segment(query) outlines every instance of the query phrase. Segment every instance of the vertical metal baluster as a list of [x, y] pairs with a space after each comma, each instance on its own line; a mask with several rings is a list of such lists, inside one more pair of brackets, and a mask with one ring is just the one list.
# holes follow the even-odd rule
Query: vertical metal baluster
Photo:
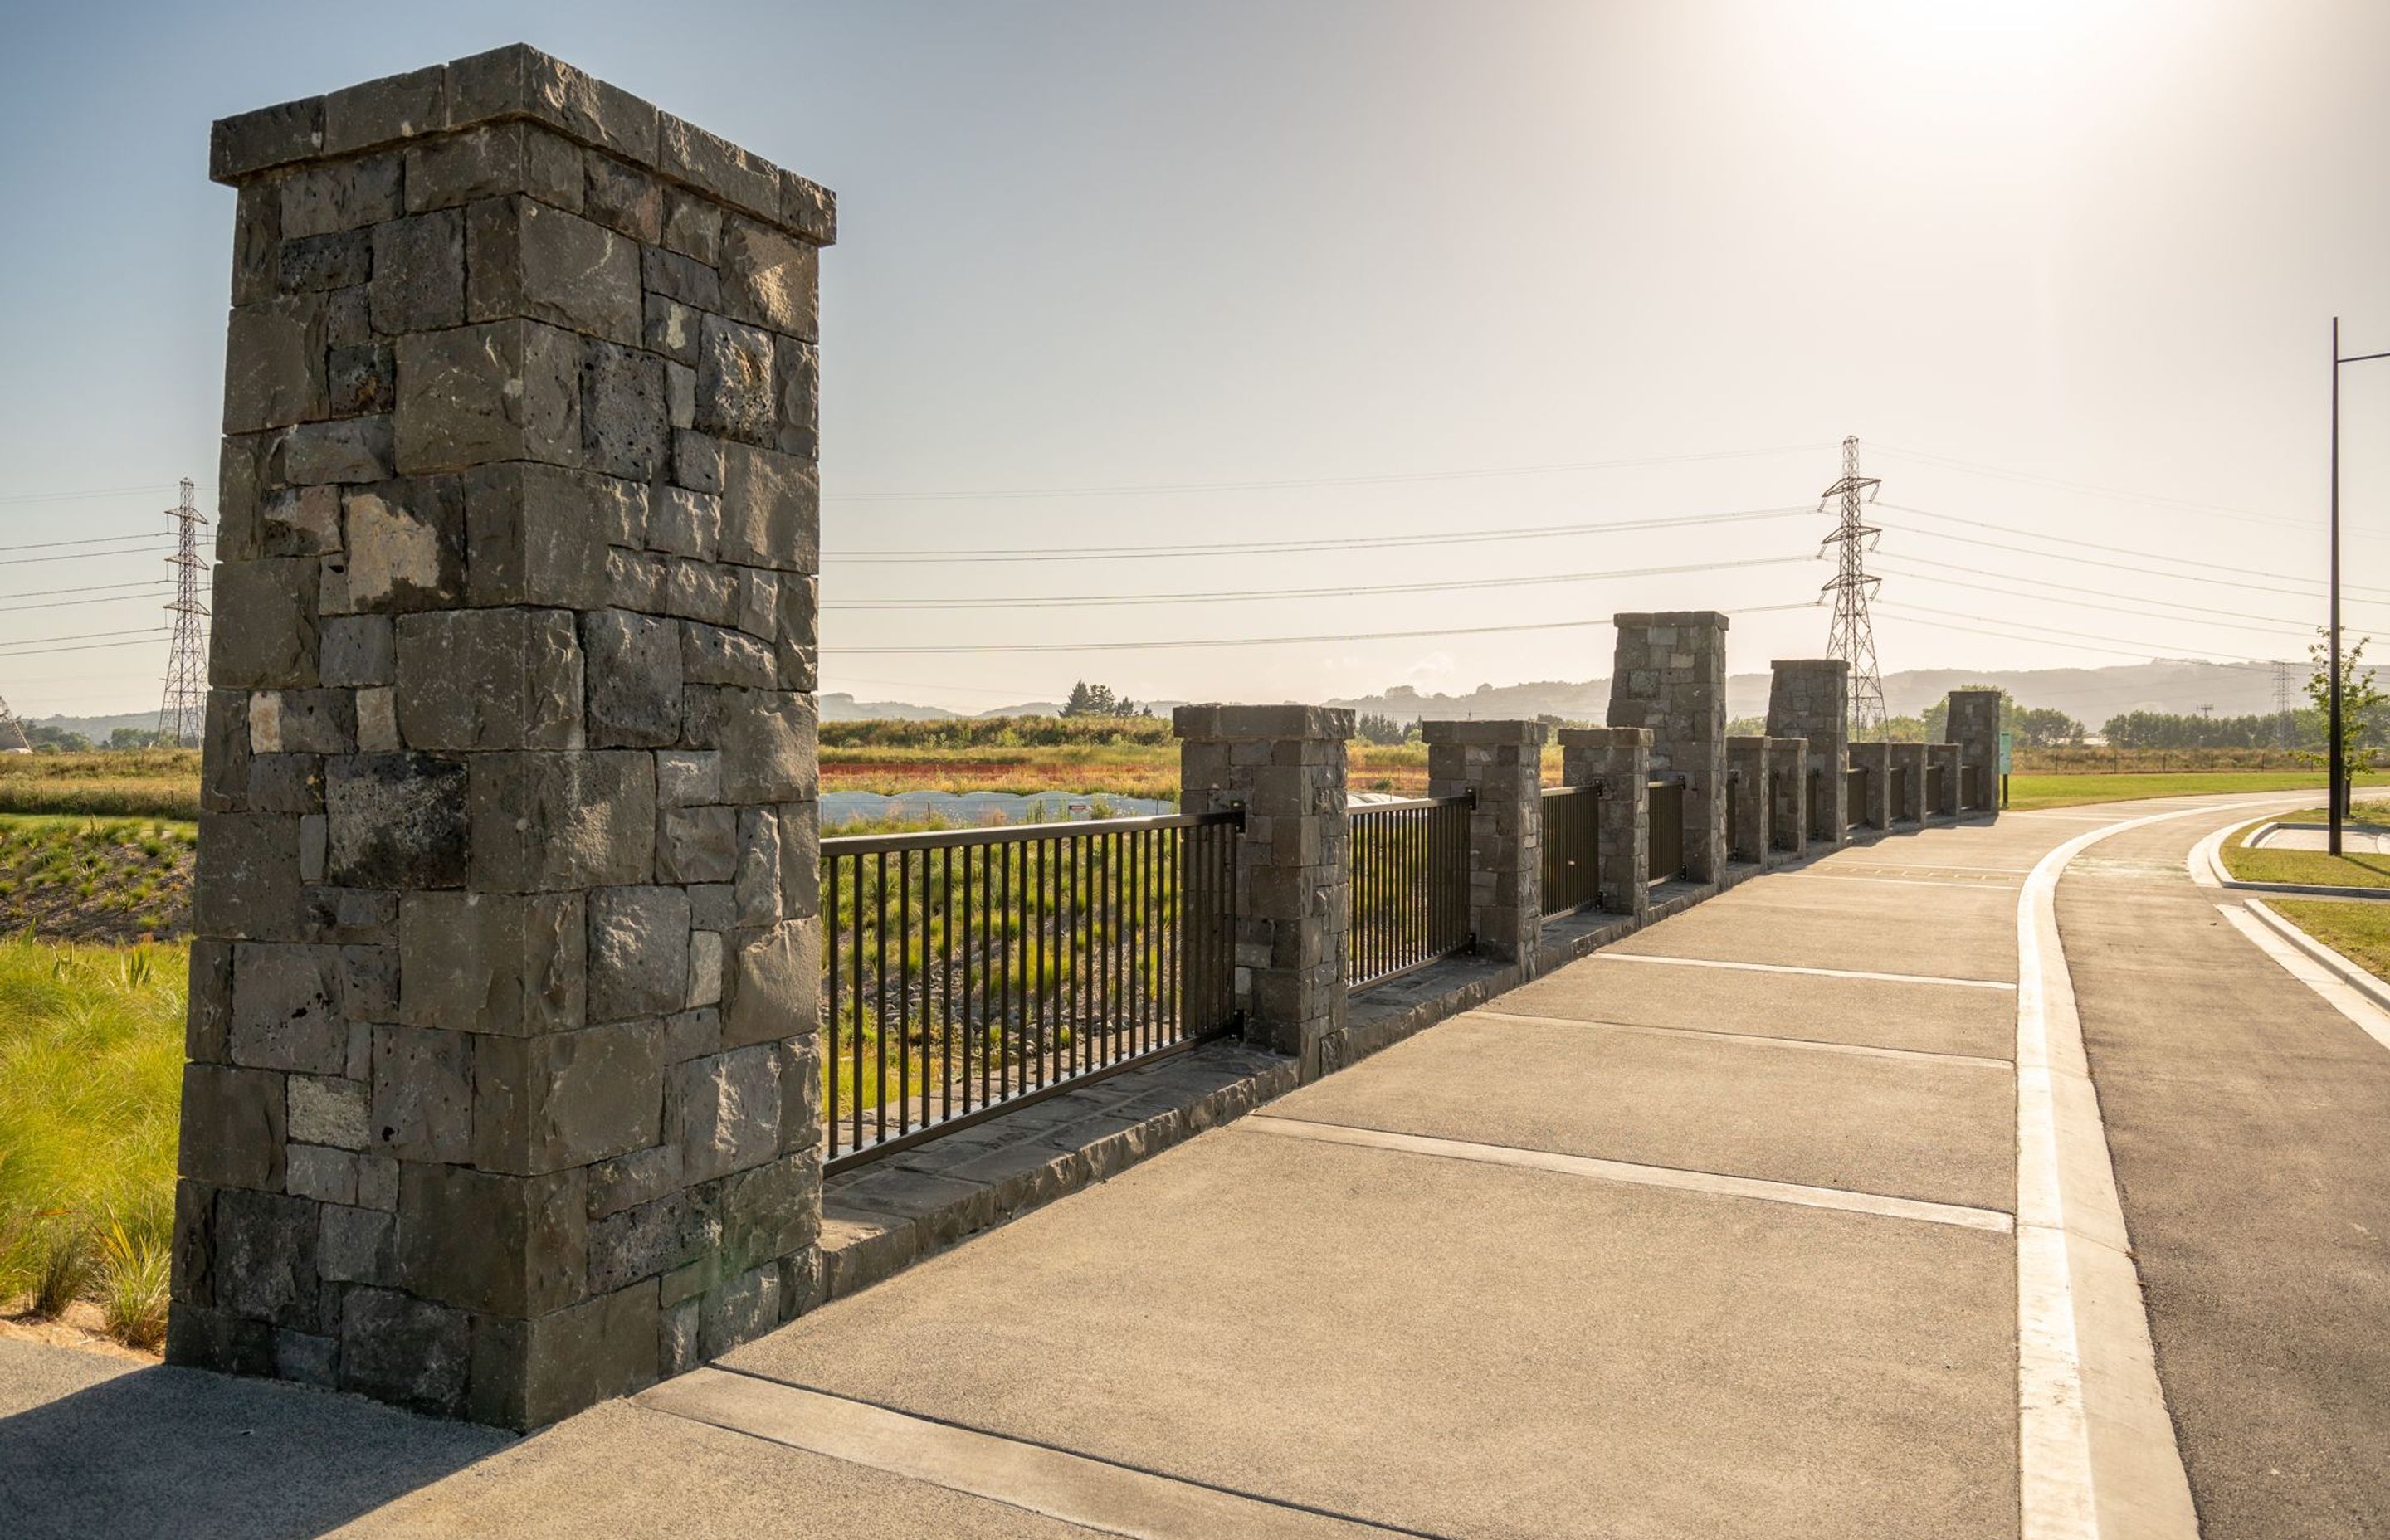
[[826, 865], [827, 884], [821, 897], [824, 913], [826, 967], [827, 1040], [821, 1056], [825, 1070], [824, 1084], [825, 1159], [834, 1159], [838, 1153], [840, 1105], [837, 1093], [839, 1060], [837, 1035], [842, 1005], [839, 976], [840, 915], [837, 876], [840, 858], [833, 853]]
[[942, 965], [940, 983], [942, 1031], [939, 1059], [939, 1082], [943, 1118], [953, 1118], [953, 1053], [955, 1042], [954, 979], [955, 899], [953, 885], [953, 846], [941, 847], [940, 910], [943, 923], [938, 954]]
[[1008, 1097], [1007, 1080], [1010, 1057], [1017, 1050], [1011, 1008], [1011, 974], [1015, 960], [1013, 924], [1015, 902], [1011, 872], [1013, 846], [1009, 842], [991, 847], [991, 853], [996, 858], [998, 892], [996, 934], [1002, 955], [995, 983], [996, 1019], [999, 1026], [995, 1099], [1001, 1100]]

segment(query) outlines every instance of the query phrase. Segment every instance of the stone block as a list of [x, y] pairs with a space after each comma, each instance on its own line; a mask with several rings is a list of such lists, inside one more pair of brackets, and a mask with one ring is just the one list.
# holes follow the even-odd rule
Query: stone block
[[451, 476], [430, 476], [353, 489], [344, 497], [344, 557], [340, 571], [345, 610], [353, 613], [392, 613], [455, 607], [464, 597], [466, 516], [462, 483]]
[[320, 676], [327, 687], [344, 687], [392, 685], [395, 677], [395, 648], [393, 622], [388, 616], [337, 617], [320, 622]]
[[201, 814], [194, 885], [194, 930], [198, 934], [225, 938], [296, 940], [299, 928], [298, 818], [285, 815]]
[[328, 94], [323, 100], [324, 133], [323, 152], [331, 156], [378, 147], [445, 128], [447, 120], [444, 66], [433, 66], [363, 83]]
[[316, 562], [302, 558], [269, 558], [257, 560], [219, 562], [214, 570], [212, 611], [218, 616], [240, 618], [240, 623], [211, 627], [210, 681], [220, 688], [311, 687], [316, 684]]
[[679, 751], [659, 752], [656, 756], [659, 804], [667, 807], [686, 807], [717, 803], [723, 802], [721, 755], [713, 751]]
[[325, 101], [319, 96], [276, 105], [215, 121], [212, 129], [209, 174], [212, 180], [228, 183], [241, 180], [261, 170], [313, 158], [323, 152], [325, 141]]
[[340, 960], [337, 947], [306, 944], [244, 943], [234, 947], [230, 1052], [233, 1062], [249, 1067], [327, 1075], [340, 1075], [346, 1067], [348, 1031], [341, 1010]]
[[646, 488], [608, 477], [534, 465], [507, 464], [469, 473], [463, 492], [471, 554], [467, 592], [475, 605], [532, 604], [586, 610], [600, 606], [606, 598], [606, 544], [610, 533], [630, 520], [636, 508], [643, 525]]
[[373, 276], [366, 295], [372, 330], [385, 337], [462, 326], [466, 318], [465, 220], [460, 211], [444, 210], [416, 214], [376, 226], [372, 234], [374, 250]]
[[663, 612], [667, 608], [668, 572], [664, 558], [641, 552], [610, 548], [607, 554], [608, 604], [619, 610], [641, 612]]
[[783, 170], [781, 173], [780, 218], [784, 226], [801, 237], [822, 247], [836, 243], [836, 198], [829, 190], [795, 173]]
[[691, 684], [737, 686], [764, 690], [775, 689], [779, 684], [778, 664], [773, 649], [754, 638], [728, 628], [685, 621], [682, 625], [684, 676]]
[[356, 1155], [352, 1151], [293, 1142], [287, 1150], [285, 1187], [290, 1195], [332, 1204], [348, 1205], [354, 1203], [356, 1188]]
[[362, 1287], [346, 1290], [342, 1300], [341, 1374], [341, 1388], [437, 1416], [455, 1417], [464, 1409], [471, 1359], [471, 1319], [464, 1312], [390, 1289]]
[[[403, 1287], [417, 1295], [465, 1309], [521, 1317], [562, 1307], [582, 1297], [589, 1252], [584, 1174], [579, 1169], [530, 1178], [475, 1171], [469, 1167], [409, 1162], [402, 1165], [395, 1250], [397, 1277]], [[460, 1235], [477, 1238], [474, 1246], [457, 1245]]]
[[699, 492], [717, 494], [725, 491], [726, 482], [726, 445], [723, 440], [691, 430], [676, 430], [673, 436], [672, 479], [675, 484]]
[[306, 166], [289, 173], [281, 182], [281, 228], [285, 239], [352, 230], [396, 218], [405, 211], [401, 195], [402, 161], [395, 153], [380, 153]]
[[644, 326], [638, 244], [599, 224], [527, 198], [503, 197], [476, 202], [467, 210], [467, 319], [477, 322], [520, 317], [546, 322], [591, 336], [636, 347], [642, 342]]
[[396, 625], [397, 678], [395, 700], [401, 735], [410, 749], [429, 750], [572, 749], [582, 744], [583, 662], [572, 613], [562, 610], [495, 609], [426, 612], [402, 616]]
[[516, 892], [646, 882], [652, 871], [655, 817], [653, 756], [639, 751], [580, 751], [474, 755], [470, 786], [473, 887], [487, 892]]
[[739, 588], [730, 570], [710, 563], [674, 558], [659, 558], [664, 565], [663, 610], [671, 615], [725, 626], [735, 622], [740, 607]]
[[631, 1393], [655, 1381], [658, 1373], [660, 1309], [655, 1283], [646, 1281], [531, 1320], [523, 1328], [520, 1417], [499, 1418], [513, 1427], [538, 1428], [601, 1400]]
[[776, 338], [775, 371], [779, 398], [778, 448], [806, 460], [816, 459], [818, 452], [818, 359], [816, 345], [786, 337]]
[[817, 249], [777, 229], [734, 215], [724, 223], [720, 263], [724, 308], [737, 319], [809, 341], [816, 339]]
[[344, 886], [400, 889], [463, 887], [469, 868], [468, 772], [462, 763], [418, 752], [345, 755], [329, 763], [326, 796], [328, 832], [328, 872], [331, 881]]
[[587, 1199], [590, 1216], [594, 1221], [656, 1200], [685, 1187], [678, 1145], [658, 1145], [594, 1162], [587, 1174]]
[[534, 1176], [653, 1147], [660, 1135], [662, 1100], [662, 1021], [649, 1018], [524, 1037], [482, 1036], [475, 1046], [474, 1164], [482, 1170]]
[[366, 752], [386, 752], [398, 751], [402, 748], [396, 723], [394, 687], [377, 687], [359, 689], [356, 693], [356, 709], [358, 723], [358, 748]]
[[739, 943], [730, 961], [723, 1007], [724, 1042], [731, 1049], [762, 1044], [816, 1031], [820, 995], [821, 938], [817, 922], [792, 918]]
[[221, 1063], [226, 1061], [229, 1047], [232, 943], [202, 937], [193, 939], [189, 950], [186, 1026], [186, 1058], [197, 1062]]
[[721, 751], [725, 800], [737, 805], [813, 800], [817, 787], [817, 727], [814, 699], [795, 692], [735, 688], [692, 688], [689, 692], [688, 732], [691, 742]]
[[594, 747], [658, 746], [674, 743], [682, 736], [684, 657], [675, 623], [617, 609], [584, 614], [581, 626], [587, 689], [587, 738]]
[[659, 165], [666, 173], [686, 182], [737, 208], [768, 219], [778, 216], [779, 170], [769, 161], [669, 113], [659, 114], [657, 153]]
[[382, 413], [384, 424], [395, 403], [395, 353], [384, 343], [333, 345], [328, 353], [328, 408], [336, 417]]
[[277, 1192], [283, 1187], [287, 1127], [285, 1076], [272, 1072], [194, 1063], [185, 1068], [179, 1132], [179, 1171], [186, 1179], [222, 1187]]
[[371, 271], [372, 249], [370, 233], [361, 229], [338, 234], [310, 237], [282, 242], [276, 258], [276, 287], [284, 293], [315, 292], [366, 283]]
[[689, 909], [687, 895], [677, 887], [625, 886], [597, 889], [588, 897], [588, 1007], [591, 1020], [600, 1021], [664, 1014], [683, 1008], [687, 988]]
[[409, 1024], [478, 1033], [527, 1036], [577, 1027], [585, 1019], [585, 898], [579, 892], [537, 892], [525, 895], [466, 892], [407, 892], [399, 901], [400, 987], [397, 1015]]
[[448, 64], [451, 122], [459, 126], [494, 119], [526, 117], [569, 135], [572, 138], [646, 164], [658, 163], [660, 113], [652, 104], [526, 45], [515, 44]]
[[394, 1222], [392, 1213], [370, 1207], [328, 1204], [322, 1210], [317, 1249], [318, 1268], [323, 1281], [379, 1285], [390, 1281]]
[[[773, 376], [774, 349], [769, 333], [708, 314], [701, 321], [697, 362], [698, 380], [695, 424], [700, 430], [726, 439], [759, 445], [769, 445], [777, 442], [777, 406]], [[240, 430], [227, 422], [227, 431]], [[263, 427], [270, 424], [260, 422], [247, 426]]]
[[794, 918], [811, 918], [818, 913], [820, 886], [818, 869], [819, 849], [818, 806], [813, 802], [782, 804], [778, 809], [780, 873], [779, 885], [783, 917]]
[[663, 186], [648, 171], [605, 154], [593, 152], [584, 158], [586, 174], [584, 211], [587, 217], [637, 242], [654, 245], [661, 239], [662, 229]]
[[392, 473], [392, 429], [388, 417], [373, 417], [298, 425], [283, 438], [277, 456], [282, 480], [294, 485], [367, 483], [386, 480]]
[[659, 1275], [710, 1254], [719, 1239], [720, 1221], [708, 1191], [686, 1187], [614, 1213], [588, 1225], [588, 1287], [595, 1292], [613, 1290]]
[[214, 1277], [217, 1304], [249, 1319], [294, 1328], [313, 1328], [317, 1320], [319, 1277], [315, 1260], [319, 1206], [312, 1200], [249, 1190], [227, 1189], [216, 1199]]
[[373, 1074], [368, 1113], [372, 1150], [410, 1161], [460, 1162], [470, 1159], [473, 1146], [472, 1039], [464, 1033], [383, 1023], [372, 1027]]
[[397, 407], [394, 416], [398, 469], [406, 474], [467, 468], [505, 459], [577, 466], [582, 458], [581, 340], [569, 331], [528, 320], [506, 320], [401, 337], [397, 342]]
[[659, 477], [665, 464], [670, 434], [662, 360], [646, 352], [601, 341], [585, 343], [580, 374], [585, 464], [605, 474], [644, 481]]
[[675, 556], [710, 560], [715, 557], [720, 539], [722, 523], [722, 498], [675, 486], [661, 487], [653, 500], [646, 544], [651, 548]]
[[353, 699], [349, 691], [338, 689], [262, 690], [251, 698], [248, 717], [252, 754], [339, 754], [354, 748]]
[[291, 1141], [360, 1150], [368, 1147], [368, 1087], [365, 1083], [338, 1076], [294, 1074], [288, 1078], [287, 1132]]
[[664, 248], [708, 266], [718, 263], [724, 215], [720, 207], [710, 199], [679, 187], [667, 186], [664, 191], [663, 223], [660, 239]]
[[736, 923], [741, 927], [769, 926], [780, 918], [781, 839], [777, 815], [771, 807], [750, 807], [738, 810], [737, 867], [733, 880]]
[[569, 212], [583, 208], [583, 152], [579, 147], [542, 128], [520, 122], [503, 122], [441, 136], [405, 149], [405, 192], [409, 212], [451, 209], [487, 198], [523, 193]]
[[780, 1090], [773, 1046], [764, 1043], [683, 1063], [673, 1071], [673, 1093], [668, 1101], [669, 1137], [678, 1149], [685, 1181], [695, 1184], [764, 1164], [778, 1157]]
[[717, 1356], [774, 1328], [778, 1323], [778, 1269], [765, 1264], [715, 1286], [703, 1296], [700, 1316], [700, 1351], [703, 1356]]
[[738, 810], [726, 806], [665, 806], [660, 812], [656, 873], [661, 881], [675, 883], [723, 883], [730, 881], [739, 866]]

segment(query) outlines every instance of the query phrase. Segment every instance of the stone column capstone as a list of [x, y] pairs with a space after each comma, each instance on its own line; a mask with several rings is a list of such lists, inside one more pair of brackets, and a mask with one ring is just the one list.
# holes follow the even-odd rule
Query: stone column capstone
[[1439, 798], [1476, 793], [1471, 820], [1471, 908], [1477, 952], [1534, 970], [1541, 938], [1541, 757], [1548, 729], [1540, 721], [1428, 721], [1421, 725], [1428, 750], [1429, 796]]
[[1963, 812], [1997, 812], [1999, 797], [1998, 764], [2001, 692], [1992, 689], [1954, 690], [1948, 695], [1946, 721], [1946, 739], [1959, 747], [1960, 766], [1972, 773], [1973, 797], [1961, 802]]
[[1768, 735], [1805, 739], [1805, 825], [1808, 841], [1838, 849], [1848, 842], [1845, 794], [1849, 722], [1847, 661], [1837, 659], [1773, 661], [1767, 727]]
[[1677, 773], [1685, 776], [1684, 876], [1696, 882], [1715, 881], [1724, 872], [1727, 846], [1725, 782], [1726, 769], [1725, 636], [1728, 617], [1715, 611], [1622, 613], [1614, 617], [1617, 637], [1608, 722], [1613, 727], [1642, 727], [1651, 732], [1651, 770], [1657, 774]]
[[1180, 706], [1174, 713], [1174, 730], [1181, 741], [1181, 808], [1190, 814], [1241, 807], [1246, 821], [1237, 843], [1235, 912], [1236, 989], [1248, 1040], [1296, 1058], [1306, 1081], [1320, 1073], [1326, 1042], [1343, 1032], [1347, 1018], [1348, 832], [1346, 818], [1346, 744], [1355, 728], [1352, 711], [1295, 705], [1206, 705]]
[[1558, 735], [1562, 752], [1562, 785], [1600, 787], [1597, 822], [1598, 886], [1600, 910], [1642, 920], [1649, 917], [1649, 782], [1651, 776], [1651, 733], [1643, 728], [1561, 728]]
[[810, 1300], [818, 1266], [816, 270], [835, 222], [829, 192], [605, 83], [520, 45], [218, 122], [210, 174], [238, 191], [224, 405], [221, 493], [168, 1360], [308, 1381], [440, 1414], [526, 1429], [643, 1385], [770, 1328]]

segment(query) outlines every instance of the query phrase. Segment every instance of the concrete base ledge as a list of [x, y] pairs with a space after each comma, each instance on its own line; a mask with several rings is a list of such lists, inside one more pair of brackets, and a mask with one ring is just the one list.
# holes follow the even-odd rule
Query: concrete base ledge
[[1299, 1082], [1295, 1059], [1226, 1040], [1037, 1102], [825, 1180], [819, 1281], [809, 1308], [856, 1292], [980, 1231], [993, 1227], [1125, 1169], [1295, 1088]]

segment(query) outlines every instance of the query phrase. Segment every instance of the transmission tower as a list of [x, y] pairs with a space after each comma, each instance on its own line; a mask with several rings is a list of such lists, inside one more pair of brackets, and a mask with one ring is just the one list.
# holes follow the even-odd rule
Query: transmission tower
[[0, 699], [0, 752], [30, 752], [32, 747], [22, 722], [7, 705], [4, 699]]
[[2287, 661], [2277, 661], [2273, 665], [2275, 711], [2278, 718], [2278, 733], [2281, 740], [2281, 746], [2286, 750], [2296, 748], [2293, 688], [2293, 672], [2294, 665]]
[[1820, 588], [1835, 597], [1828, 655], [1849, 663], [1849, 732], [1855, 740], [1881, 734], [1887, 718], [1868, 605], [1880, 580], [1866, 573], [1863, 556], [1874, 547], [1880, 530], [1862, 521], [1862, 503], [1875, 501], [1881, 480], [1858, 475], [1858, 440], [1854, 435], [1842, 441], [1842, 478], [1821, 495], [1820, 510], [1839, 497], [1839, 526], [1820, 542], [1836, 547], [1837, 575]]
[[166, 514], [179, 522], [177, 552], [165, 559], [175, 568], [176, 595], [167, 608], [173, 616], [172, 648], [158, 727], [159, 734], [173, 746], [196, 745], [201, 734], [206, 693], [205, 649], [200, 619], [208, 613], [199, 597], [199, 577], [206, 565], [198, 551], [199, 525], [207, 521], [194, 505], [195, 483], [186, 479], [180, 482], [181, 505]]

